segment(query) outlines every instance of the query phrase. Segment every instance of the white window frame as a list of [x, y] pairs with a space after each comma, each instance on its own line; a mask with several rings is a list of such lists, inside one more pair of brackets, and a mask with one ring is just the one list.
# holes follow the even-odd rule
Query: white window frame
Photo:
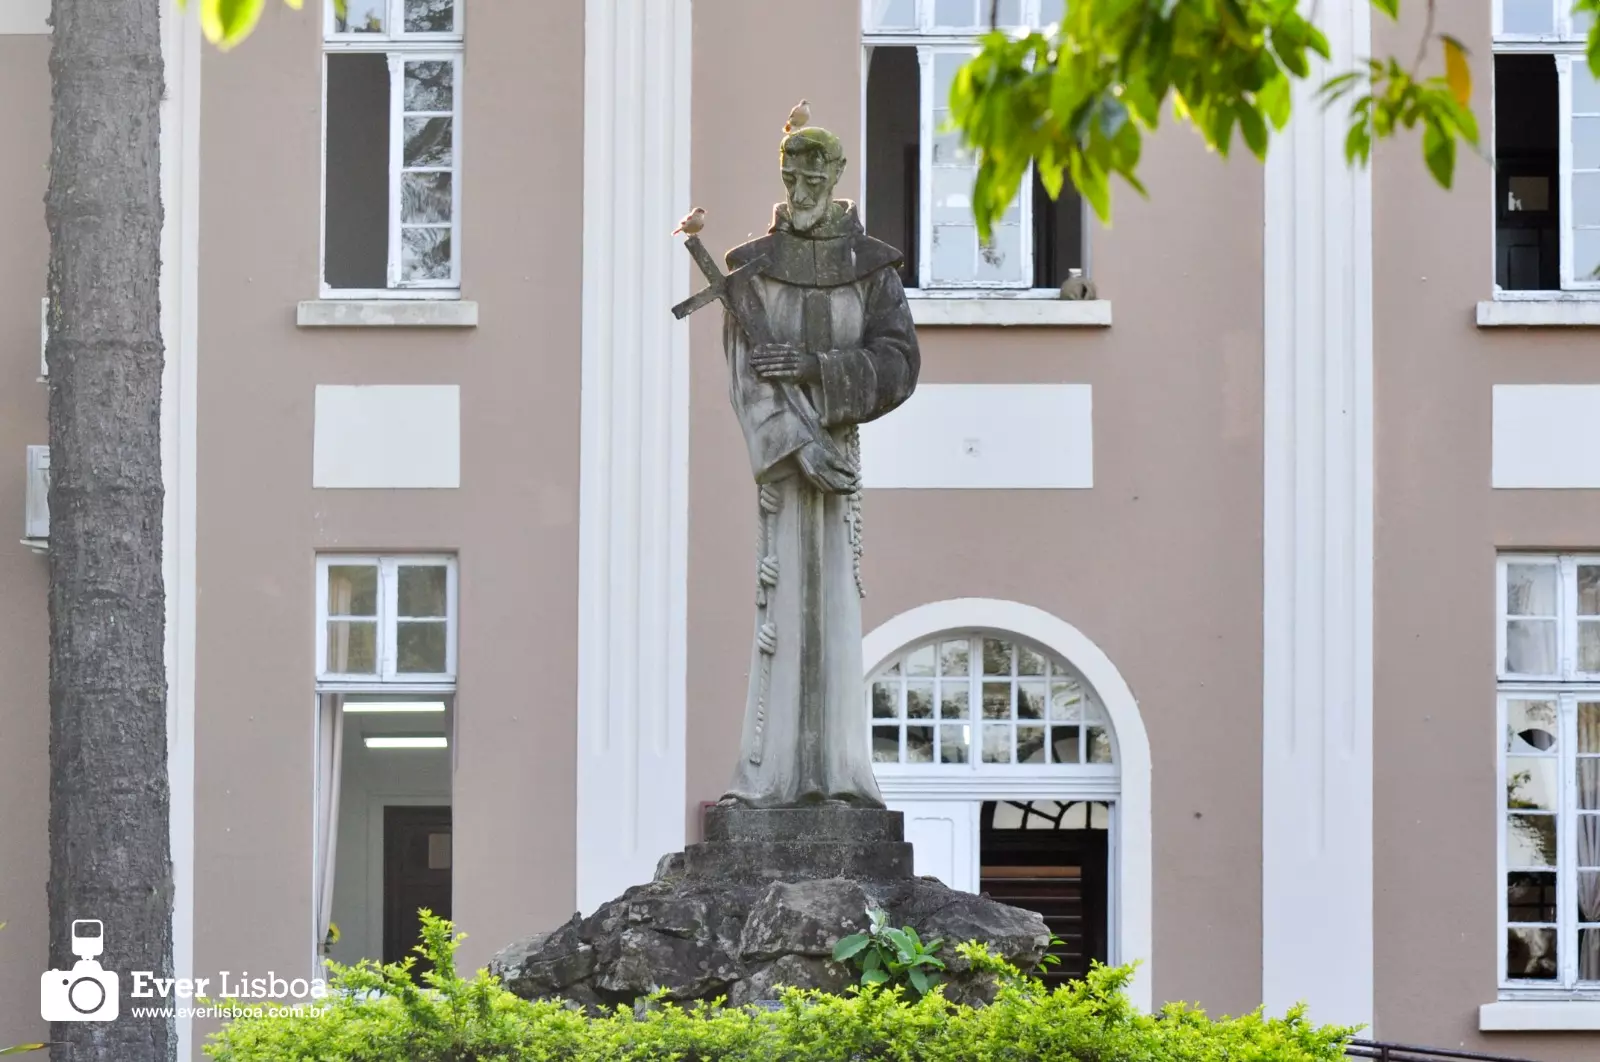
[[[1581, 565], [1600, 566], [1600, 555], [1502, 554], [1497, 561], [1497, 686], [1495, 740], [1496, 773], [1497, 979], [1500, 1000], [1537, 1001], [1600, 1001], [1600, 981], [1578, 981], [1579, 914], [1577, 896], [1577, 704], [1600, 701], [1600, 673], [1584, 673], [1577, 669], [1577, 568]], [[1557, 864], [1556, 868], [1558, 977], [1555, 982], [1511, 979], [1508, 974], [1507, 938], [1510, 927], [1507, 852], [1507, 703], [1522, 700], [1552, 701], [1557, 705]], [[1545, 676], [1508, 672], [1506, 657], [1507, 627], [1507, 568], [1511, 565], [1534, 565], [1555, 568], [1558, 574], [1556, 595], [1557, 673]]]
[[[967, 49], [976, 54], [979, 37], [989, 29], [986, 23], [975, 27], [942, 25], [935, 20], [935, 0], [916, 0], [916, 27], [880, 30], [873, 27], [871, 12], [872, 0], [862, 0], [863, 68], [861, 105], [863, 136], [865, 128], [867, 72], [872, 48], [882, 46], [916, 47], [919, 64], [919, 185], [918, 238], [921, 249], [918, 262], [918, 290], [909, 294], [917, 296], [964, 295], [973, 298], [999, 294], [1027, 294], [1034, 291], [1035, 244], [1031, 165], [1024, 175], [1020, 197], [1020, 281], [965, 280], [935, 282], [932, 277], [932, 219], [933, 145], [936, 131], [933, 126], [933, 54]], [[1021, 0], [1022, 25], [1000, 27], [1007, 32], [1023, 33], [1041, 29], [1043, 0]], [[1087, 232], [1087, 205], [1081, 205], [1085, 223], [1080, 231]], [[1086, 238], [1082, 250], [1086, 274], [1088, 253]], [[979, 0], [979, 14], [987, 10], [987, 0]], [[863, 160], [868, 156], [864, 148], [858, 153]], [[866, 186], [864, 163], [862, 187]], [[1054, 289], [1047, 289], [1051, 296], [1058, 294]]]
[[[1587, 33], [1572, 16], [1570, 0], [1551, 0], [1553, 32], [1546, 34], [1512, 34], [1504, 31], [1504, 0], [1493, 0], [1493, 50], [1495, 54], [1534, 54], [1551, 56], [1556, 64], [1558, 80], [1558, 193], [1561, 216], [1559, 281], [1563, 292], [1586, 293], [1600, 291], [1600, 276], [1587, 280], [1574, 277], [1575, 224], [1572, 193], [1573, 157], [1572, 136], [1572, 62], [1584, 62]], [[1552, 299], [1557, 293], [1547, 291], [1510, 291], [1499, 294], [1512, 299]], [[1600, 225], [1589, 229], [1600, 233]]]
[[[318, 691], [348, 692], [413, 690], [446, 692], [454, 688], [457, 671], [458, 607], [458, 579], [456, 558], [445, 555], [360, 555], [326, 554], [317, 556], [316, 587], [316, 670]], [[327, 628], [329, 620], [329, 568], [337, 566], [370, 566], [378, 569], [376, 657], [379, 670], [374, 673], [329, 673], [327, 655]], [[401, 567], [444, 567], [447, 571], [445, 628], [446, 670], [440, 673], [406, 673], [398, 671], [397, 656], [398, 606], [398, 572]]]
[[[332, 0], [324, 0], [323, 119], [322, 172], [318, 290], [323, 299], [460, 299], [462, 250], [461, 243], [465, 0], [454, 0], [455, 30], [430, 34], [404, 31], [404, 0], [387, 0], [386, 25], [399, 28], [388, 33], [336, 32]], [[387, 58], [390, 82], [388, 185], [387, 287], [379, 289], [333, 288], [326, 281], [327, 166], [327, 65], [331, 56], [352, 53], [384, 54]], [[451, 272], [448, 278], [406, 281], [402, 279], [403, 247], [400, 213], [403, 172], [451, 172]], [[451, 166], [407, 171], [403, 165], [405, 116], [447, 116], [451, 118]], [[406, 62], [443, 61], [453, 64], [451, 112], [408, 112], [404, 110], [405, 66]]]

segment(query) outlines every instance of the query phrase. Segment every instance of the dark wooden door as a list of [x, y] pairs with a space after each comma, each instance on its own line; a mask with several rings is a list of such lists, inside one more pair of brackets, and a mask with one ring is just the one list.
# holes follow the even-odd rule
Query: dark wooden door
[[[388, 806], [384, 807], [383, 960], [386, 964], [404, 960], [420, 940], [419, 909], [425, 908], [441, 918], [451, 918], [451, 809], [447, 807]], [[419, 957], [418, 973], [428, 967]]]

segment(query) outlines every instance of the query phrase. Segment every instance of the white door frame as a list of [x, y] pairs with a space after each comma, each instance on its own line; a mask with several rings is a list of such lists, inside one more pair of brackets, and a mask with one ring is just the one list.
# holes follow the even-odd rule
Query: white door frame
[[1133, 694], [1109, 658], [1094, 642], [1066, 621], [1033, 606], [999, 599], [967, 598], [928, 603], [899, 614], [868, 633], [862, 641], [866, 680], [894, 653], [944, 633], [980, 629], [1013, 634], [1040, 644], [1071, 664], [1096, 691], [1110, 718], [1116, 740], [1117, 771], [1090, 778], [1031, 772], [941, 772], [936, 765], [925, 770], [879, 772], [879, 784], [886, 800], [997, 800], [1038, 799], [1103, 801], [1113, 804], [1110, 842], [1111, 887], [1108, 891], [1113, 962], [1140, 962], [1127, 994], [1134, 1004], [1146, 1012], [1152, 1008], [1153, 886], [1151, 804], [1151, 759], [1148, 737]]

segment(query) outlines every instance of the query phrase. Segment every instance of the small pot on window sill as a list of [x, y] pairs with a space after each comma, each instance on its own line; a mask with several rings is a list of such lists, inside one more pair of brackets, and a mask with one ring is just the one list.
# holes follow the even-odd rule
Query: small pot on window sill
[[1068, 268], [1068, 279], [1062, 283], [1060, 290], [1061, 299], [1069, 301], [1084, 301], [1096, 299], [1097, 295], [1095, 286], [1092, 281], [1086, 278], [1081, 268]]

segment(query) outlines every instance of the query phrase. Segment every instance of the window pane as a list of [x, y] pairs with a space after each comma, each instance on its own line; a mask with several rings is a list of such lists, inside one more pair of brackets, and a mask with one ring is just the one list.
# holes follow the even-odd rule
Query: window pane
[[871, 695], [872, 699], [872, 716], [876, 719], [898, 719], [899, 697], [899, 687], [896, 682], [873, 682]]
[[1553, 872], [1514, 872], [1507, 875], [1507, 921], [1514, 923], [1554, 923], [1558, 917], [1557, 875]]
[[1577, 667], [1581, 672], [1600, 672], [1600, 620], [1581, 620], [1578, 624], [1579, 657]]
[[1508, 928], [1507, 945], [1507, 976], [1519, 980], [1555, 980], [1558, 972], [1557, 933], [1555, 927], [1534, 927], [1514, 926]]
[[[384, 32], [384, 23], [387, 0], [347, 0], [345, 17], [340, 18], [335, 7], [335, 31], [340, 33], [353, 32], [363, 32], [378, 33]], [[333, 7], [333, 0], [329, 0], [329, 5]]]
[[996, 720], [1008, 720], [1012, 717], [1011, 710], [1011, 683], [986, 682], [983, 686], [983, 715], [985, 719]]
[[1577, 707], [1578, 754], [1600, 754], [1600, 703], [1592, 702], [1580, 702]]
[[408, 168], [427, 167], [449, 167], [453, 161], [453, 119], [448, 117], [407, 117], [405, 123], [404, 166]]
[[983, 674], [988, 675], [1012, 675], [1011, 656], [1012, 648], [1011, 643], [986, 637], [983, 641]]
[[1580, 928], [1579, 939], [1579, 980], [1588, 982], [1600, 981], [1600, 926]]
[[450, 221], [452, 214], [452, 175], [448, 173], [425, 172], [421, 173], [406, 172], [401, 175], [401, 220], [405, 223], [441, 223]]
[[930, 726], [906, 726], [906, 752], [905, 763], [931, 763], [934, 759], [934, 728]]
[[872, 758], [874, 762], [899, 763], [899, 726], [890, 726], [874, 726], [873, 731], [873, 749]]
[[941, 27], [950, 27], [969, 28], [977, 25], [975, 0], [935, 0], [934, 13], [935, 23]]
[[1075, 680], [1051, 682], [1051, 695], [1050, 718], [1054, 720], [1074, 720], [1078, 718], [1083, 699], [1081, 685]]
[[1018, 744], [1017, 759], [1019, 763], [1044, 763], [1046, 759], [1046, 728], [1041, 725], [1037, 726], [1019, 725], [1017, 729], [1017, 740]]
[[985, 723], [982, 729], [982, 753], [983, 763], [1012, 763], [1012, 727], [1008, 724]]
[[1504, 0], [1503, 32], [1507, 34], [1524, 35], [1542, 35], [1554, 33], [1554, 11], [1552, 0]]
[[929, 719], [933, 717], [933, 683], [929, 681], [917, 682], [907, 682], [906, 691], [906, 707], [907, 717], [911, 719]]
[[940, 648], [940, 674], [948, 676], [966, 676], [969, 672], [970, 643], [966, 640], [944, 642]]
[[870, 28], [882, 30], [893, 29], [916, 29], [916, 0], [870, 0], [867, 9], [867, 24]]
[[[1572, 177], [1573, 217], [1574, 224], [1585, 227], [1600, 226], [1600, 172], [1575, 172]], [[1588, 137], [1582, 142], [1576, 141], [1579, 131], [1575, 128], [1575, 151], [1581, 152], [1586, 150], [1593, 152], [1596, 161], [1600, 163], [1600, 119], [1586, 120]]]
[[[1585, 180], [1594, 176], [1592, 171], [1600, 167], [1600, 117], [1580, 117], [1573, 117], [1572, 124], [1573, 165], [1575, 170], [1573, 190], [1575, 200], [1580, 206], [1577, 216], [1580, 224], [1592, 224], [1593, 210], [1593, 182]], [[1587, 215], [1582, 207], [1589, 207]]]
[[327, 672], [333, 674], [375, 674], [377, 670], [376, 638], [377, 626], [376, 621], [349, 621], [337, 620], [328, 622], [327, 639]]
[[976, 275], [976, 229], [970, 225], [934, 225], [932, 232], [932, 252], [930, 264], [930, 280], [935, 283], [970, 283]]
[[398, 569], [398, 616], [403, 618], [446, 617], [448, 577], [448, 569], [442, 565], [401, 565]]
[[968, 736], [969, 728], [965, 726], [945, 726], [940, 728], [940, 760], [944, 763], [968, 763]]
[[[1600, 230], [1592, 229], [1578, 229], [1573, 232], [1573, 278], [1580, 281], [1600, 280]], [[1582, 204], [1575, 204], [1578, 211], [1583, 209]]]
[[1507, 673], [1543, 675], [1555, 673], [1557, 628], [1555, 620], [1510, 620], [1507, 625], [1506, 668]]
[[1506, 851], [1507, 867], [1514, 868], [1555, 867], [1557, 858], [1557, 815], [1525, 814], [1512, 813], [1507, 815]]
[[329, 616], [377, 616], [377, 597], [378, 567], [371, 565], [331, 565], [328, 569], [328, 603], [327, 612]]
[[960, 68], [972, 60], [975, 54], [975, 50], [964, 49], [953, 51], [938, 51], [933, 54], [933, 97], [931, 102], [935, 112], [934, 128], [940, 128], [948, 118], [947, 110], [955, 77]]
[[1511, 810], [1557, 810], [1559, 792], [1558, 784], [1559, 764], [1555, 757], [1524, 757], [1510, 756], [1506, 762], [1506, 807]]
[[405, 31], [411, 33], [443, 33], [452, 32], [454, 28], [455, 0], [405, 0]]
[[324, 281], [334, 289], [382, 289], [388, 286], [390, 77], [384, 54], [329, 54], [327, 61], [326, 152]]
[[1045, 657], [1035, 650], [1019, 645], [1018, 650], [1018, 675], [1043, 676], [1046, 672], [1046, 664]]
[[453, 108], [453, 86], [454, 64], [448, 60], [420, 60], [405, 62], [404, 108], [408, 112], [450, 112]]
[[1023, 681], [1018, 684], [1017, 703], [1018, 718], [1024, 720], [1043, 720], [1045, 716], [1046, 683], [1042, 680], [1036, 681]]
[[1088, 740], [1088, 763], [1113, 763], [1112, 747], [1110, 733], [1105, 727], [1097, 726], [1091, 726], [1087, 728]]
[[1600, 86], [1581, 59], [1575, 59], [1571, 67], [1572, 108], [1574, 115], [1589, 115], [1600, 114]]
[[1554, 617], [1557, 613], [1557, 591], [1558, 569], [1554, 564], [1507, 564], [1506, 569], [1507, 614], [1513, 616]]
[[[1593, 869], [1600, 873], [1600, 814], [1579, 814], [1576, 858], [1579, 869]], [[1600, 794], [1592, 789], [1586, 796], [1580, 795], [1580, 805], [1587, 808], [1600, 807], [1600, 801], [1594, 798]], [[1587, 780], [1590, 787], [1600, 781], [1600, 775], [1590, 774]], [[1600, 921], [1600, 910], [1596, 910], [1592, 920]], [[1585, 783], [1580, 780], [1580, 787]]]
[[1552, 752], [1556, 750], [1558, 729], [1556, 704], [1552, 701], [1511, 700], [1507, 702], [1507, 751], [1515, 753]]
[[[1016, 27], [1022, 25], [1021, 0], [1000, 0], [996, 18], [998, 25], [1002, 27]], [[983, 17], [987, 19], [988, 15], [986, 11]]]
[[397, 624], [396, 645], [397, 659], [396, 670], [404, 674], [431, 674], [444, 673], [447, 669], [446, 636], [448, 627], [444, 622], [428, 621], [424, 622], [402, 622]]
[[1022, 230], [1019, 224], [1000, 224], [993, 229], [991, 242], [980, 246], [977, 280], [995, 283], [1020, 283], [1026, 279], [1023, 270]]
[[1578, 594], [1577, 611], [1579, 616], [1600, 616], [1600, 566], [1592, 565], [1578, 565], [1577, 570], [1577, 584]]
[[932, 206], [932, 220], [936, 226], [946, 225], [969, 226], [973, 225], [973, 210], [971, 196], [975, 177], [973, 170], [966, 167], [937, 167], [933, 170], [931, 184]]
[[450, 279], [452, 254], [450, 227], [434, 228], [406, 228], [402, 230], [402, 278], [407, 281], [441, 281]]
[[905, 659], [905, 674], [909, 676], [933, 676], [935, 672], [935, 650], [931, 644], [918, 649], [907, 655]]
[[1080, 728], [1075, 726], [1051, 726], [1052, 762], [1064, 764], [1076, 764], [1082, 762], [1081, 751]]
[[940, 717], [946, 719], [968, 719], [970, 714], [969, 700], [970, 690], [966, 683], [945, 682], [941, 684], [940, 695]]

